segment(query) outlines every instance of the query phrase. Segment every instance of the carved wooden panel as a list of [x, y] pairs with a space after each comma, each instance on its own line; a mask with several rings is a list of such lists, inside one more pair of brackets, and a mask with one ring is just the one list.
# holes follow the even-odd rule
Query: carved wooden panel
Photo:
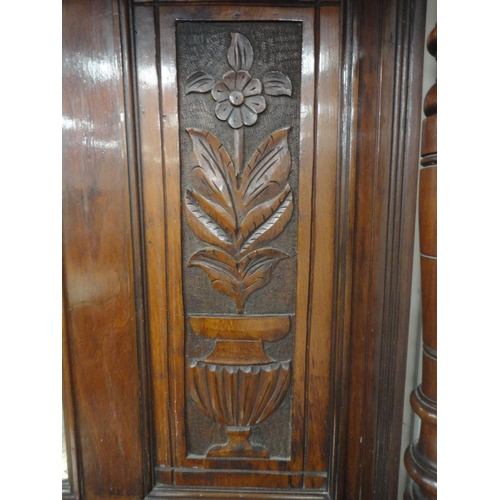
[[[292, 369], [297, 239], [297, 217], [294, 213], [294, 194], [289, 180], [296, 186], [297, 175], [299, 122], [297, 118], [300, 99], [292, 95], [293, 86], [300, 92], [301, 23], [222, 23], [178, 22], [176, 31], [181, 139], [181, 177], [184, 195], [183, 248], [185, 266], [198, 269], [184, 269], [184, 287], [186, 322], [188, 453], [194, 455], [270, 458], [289, 458], [291, 423], [289, 390]], [[207, 442], [207, 436], [220, 435], [221, 443], [227, 440], [224, 428], [230, 429], [230, 441], [224, 446]], [[263, 349], [263, 342], [276, 344], [278, 355], [271, 358]], [[294, 81], [294, 86], [287, 75], [273, 68], [283, 62]], [[198, 69], [189, 75], [191, 69], [200, 65], [210, 69], [216, 76]], [[204, 129], [189, 126], [196, 123]]]
[[183, 498], [310, 499], [394, 499], [397, 477], [413, 227], [420, 107], [418, 82], [423, 2], [360, 0], [352, 2], [242, 2], [88, 0], [62, 5], [67, 15], [65, 73], [65, 291], [69, 366], [77, 427], [75, 433], [82, 495], [91, 499]]

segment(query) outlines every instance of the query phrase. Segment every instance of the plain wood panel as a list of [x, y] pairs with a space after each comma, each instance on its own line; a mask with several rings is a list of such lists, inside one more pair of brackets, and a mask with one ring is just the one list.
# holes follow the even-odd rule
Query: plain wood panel
[[169, 395], [167, 348], [168, 339], [167, 322], [167, 291], [165, 265], [166, 258], [164, 206], [164, 191], [165, 185], [163, 171], [160, 124], [160, 105], [159, 84], [156, 57], [155, 21], [153, 7], [137, 7], [135, 11], [135, 29], [137, 85], [137, 95], [139, 103], [139, 135], [141, 159], [142, 191], [144, 227], [147, 294], [147, 310], [149, 333], [157, 341], [151, 343], [151, 373], [155, 404], [155, 436], [157, 465], [166, 466], [171, 465], [171, 451], [169, 418], [164, 409], [168, 407]]
[[[340, 7], [322, 7], [320, 11], [319, 32], [318, 76], [317, 81], [316, 112], [317, 123], [315, 160], [314, 207], [312, 246], [310, 325], [308, 352], [306, 412], [306, 438], [304, 471], [326, 471], [328, 467], [330, 442], [327, 438], [331, 431], [330, 417], [331, 371], [333, 332], [334, 242], [336, 197], [338, 124], [340, 25]], [[324, 483], [324, 479], [306, 480], [307, 487], [315, 488], [317, 483]]]
[[141, 431], [133, 269], [132, 258], [130, 205], [125, 128], [125, 118], [118, 3], [111, 0], [76, 0], [63, 5], [63, 138], [64, 142], [63, 197], [63, 247], [67, 309], [68, 338], [81, 460], [83, 491], [85, 498], [139, 498], [143, 493]]

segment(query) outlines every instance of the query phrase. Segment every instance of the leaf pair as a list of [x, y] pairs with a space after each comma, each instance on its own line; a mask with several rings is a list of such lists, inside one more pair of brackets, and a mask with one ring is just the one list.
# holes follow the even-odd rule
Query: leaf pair
[[250, 294], [266, 285], [270, 281], [272, 273], [279, 262], [289, 256], [278, 250], [271, 248], [265, 248], [260, 250], [253, 251], [237, 262], [229, 255], [221, 250], [211, 249], [206, 249], [196, 253], [191, 258], [188, 265], [198, 267], [204, 270], [208, 275], [212, 285], [216, 290], [231, 297], [236, 303], [239, 313], [243, 313], [243, 305]]
[[267, 138], [259, 147], [238, 178], [233, 164], [226, 150], [215, 136], [204, 130], [186, 129], [192, 139], [194, 161], [196, 165], [192, 172], [193, 187], [186, 190], [184, 201], [188, 223], [197, 237], [221, 250], [209, 249], [197, 253], [191, 257], [189, 265], [201, 267], [208, 275], [215, 289], [233, 298], [241, 312], [244, 303], [249, 294], [268, 283], [277, 262], [289, 256], [272, 248], [260, 248], [266, 243], [278, 236], [284, 229], [293, 214], [293, 195], [288, 181], [291, 165], [287, 139], [288, 129], [279, 130]]

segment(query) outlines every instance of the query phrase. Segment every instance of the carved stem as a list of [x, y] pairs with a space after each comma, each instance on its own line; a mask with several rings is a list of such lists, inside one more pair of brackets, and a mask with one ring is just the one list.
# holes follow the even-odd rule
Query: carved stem
[[234, 150], [236, 174], [239, 182], [239, 179], [242, 171], [243, 157], [243, 139], [244, 131], [242, 127], [234, 130]]
[[238, 314], [242, 314], [244, 313], [243, 308], [243, 301], [241, 297], [242, 296], [239, 296], [235, 298], [236, 306], [237, 306]]

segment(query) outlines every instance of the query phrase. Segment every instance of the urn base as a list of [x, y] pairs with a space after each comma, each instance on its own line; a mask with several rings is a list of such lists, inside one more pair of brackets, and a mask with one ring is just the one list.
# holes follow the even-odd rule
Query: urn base
[[267, 450], [261, 446], [253, 445], [249, 442], [250, 427], [227, 427], [226, 430], [230, 440], [225, 444], [212, 446], [207, 453], [207, 457], [248, 458], [261, 458], [265, 459], [270, 457]]

